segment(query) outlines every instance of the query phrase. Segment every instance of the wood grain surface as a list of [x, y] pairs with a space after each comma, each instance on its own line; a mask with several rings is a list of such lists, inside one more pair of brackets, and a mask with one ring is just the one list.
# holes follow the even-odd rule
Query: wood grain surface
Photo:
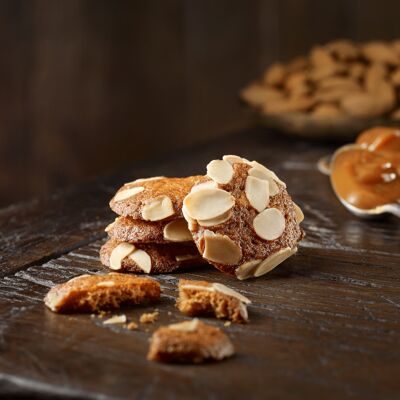
[[[361, 221], [344, 210], [333, 195], [327, 179], [317, 171], [316, 160], [333, 150], [331, 146], [284, 139], [266, 131], [251, 130], [224, 137], [206, 145], [164, 158], [134, 165], [129, 169], [86, 185], [58, 192], [48, 199], [10, 207], [0, 211], [1, 276], [0, 281], [0, 398], [198, 399], [339, 399], [398, 399], [400, 392], [400, 230], [399, 221], [392, 218], [375, 221]], [[157, 306], [161, 316], [154, 325], [139, 325], [138, 331], [130, 331], [117, 326], [103, 326], [100, 318], [87, 315], [56, 315], [45, 308], [42, 299], [51, 286], [83, 273], [101, 273], [105, 271], [98, 259], [98, 251], [105, 238], [103, 227], [113, 219], [107, 203], [113, 192], [124, 180], [163, 173], [169, 176], [202, 173], [208, 160], [229, 153], [238, 154], [264, 163], [274, 169], [287, 184], [292, 197], [304, 210], [306, 236], [297, 254], [271, 273], [258, 279], [241, 282], [220, 273], [211, 267], [197, 268], [189, 273], [157, 276], [163, 290], [162, 300]], [[224, 327], [222, 321], [206, 319], [210, 323], [223, 328], [235, 344], [237, 355], [227, 361], [198, 366], [157, 364], [146, 360], [148, 340], [158, 325], [187, 319], [174, 307], [179, 277], [208, 279], [226, 284], [240, 291], [254, 302], [249, 306], [250, 324]], [[124, 310], [128, 317], [138, 322], [141, 313], [155, 308], [138, 307]]]

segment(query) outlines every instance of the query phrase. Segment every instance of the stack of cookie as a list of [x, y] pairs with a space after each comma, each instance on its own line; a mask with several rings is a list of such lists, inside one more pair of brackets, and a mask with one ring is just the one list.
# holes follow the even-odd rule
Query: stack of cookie
[[221, 271], [242, 279], [260, 276], [270, 271], [297, 251], [297, 243], [305, 236], [300, 224], [303, 219], [302, 211], [292, 200], [286, 189], [286, 184], [272, 171], [255, 161], [251, 162], [241, 157], [230, 155], [218, 160], [213, 160], [207, 166], [207, 175], [182, 178], [168, 178], [160, 177], [136, 180], [123, 186], [110, 202], [110, 206], [120, 216], [106, 229], [111, 239], [101, 248], [101, 262], [113, 270], [152, 273], [164, 273], [176, 271], [188, 266], [208, 262]]
[[113, 270], [124, 272], [146, 273], [151, 274], [174, 272], [204, 262], [197, 249], [182, 213], [182, 206], [183, 200], [193, 186], [206, 180], [202, 175], [185, 178], [174, 178], [156, 177], [137, 180], [126, 184], [120, 188], [110, 202], [110, 207], [119, 216], [106, 229], [110, 239], [102, 246], [100, 253], [101, 262]]

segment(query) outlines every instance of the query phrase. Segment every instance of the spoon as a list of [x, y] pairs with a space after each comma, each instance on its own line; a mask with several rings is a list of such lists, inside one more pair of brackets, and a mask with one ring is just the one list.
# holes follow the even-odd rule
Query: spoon
[[[377, 218], [385, 214], [391, 214], [396, 216], [400, 218], [400, 203], [390, 203], [382, 205], [377, 206], [371, 209], [362, 209], [355, 206], [351, 204], [340, 196], [335, 190], [333, 184], [332, 187], [336, 196], [343, 205], [352, 213], [357, 216], [362, 218], [369, 219]], [[331, 174], [331, 165], [334, 160], [336, 155], [351, 148], [360, 147], [359, 145], [351, 144], [350, 145], [346, 145], [337, 150], [333, 155], [328, 155], [321, 158], [319, 160], [317, 163], [317, 167], [320, 172], [325, 175], [330, 176]]]

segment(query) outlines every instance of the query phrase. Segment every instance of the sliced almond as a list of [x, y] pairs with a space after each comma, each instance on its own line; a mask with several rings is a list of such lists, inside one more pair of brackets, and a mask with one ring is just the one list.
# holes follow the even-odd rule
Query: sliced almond
[[252, 167], [248, 172], [249, 176], [255, 177], [262, 180], [268, 181], [269, 185], [269, 196], [273, 196], [279, 193], [279, 188], [275, 181], [272, 177], [271, 174], [267, 173], [261, 169], [257, 167]]
[[139, 182], [144, 182], [158, 180], [163, 179], [166, 177], [164, 176], [154, 176], [156, 177], [141, 178], [134, 181], [134, 182], [138, 183]]
[[219, 184], [226, 184], [230, 182], [233, 176], [234, 172], [232, 165], [228, 161], [222, 160], [212, 160], [207, 166], [207, 175], [213, 180]]
[[194, 319], [190, 321], [186, 321], [169, 325], [167, 326], [171, 329], [186, 332], [192, 332], [196, 331], [198, 327], [199, 321], [197, 318], [194, 318]]
[[227, 192], [221, 189], [213, 188], [207, 188], [188, 194], [184, 200], [184, 205], [189, 216], [190, 217], [196, 220], [207, 220], [215, 218], [225, 213], [233, 207], [235, 203], [234, 198]]
[[150, 273], [151, 269], [152, 261], [151, 263], [151, 258], [148, 253], [140, 249], [136, 249], [129, 255], [129, 259], [130, 259], [136, 263], [140, 269], [141, 269], [146, 273]]
[[226, 161], [233, 165], [233, 164], [238, 163], [248, 163], [250, 162], [246, 159], [239, 156], [233, 155], [224, 155], [222, 159], [225, 161]]
[[196, 228], [196, 220], [195, 220], [189, 216], [186, 208], [184, 204], [182, 207], [182, 214], [187, 222], [188, 224], [188, 228], [191, 232], [192, 231]]
[[243, 280], [254, 276], [254, 271], [258, 265], [263, 261], [261, 260], [253, 260], [240, 265], [237, 269], [236, 267], [235, 273], [236, 277], [240, 280]]
[[239, 309], [240, 315], [241, 315], [243, 319], [247, 321], [248, 319], [248, 313], [246, 305], [242, 302], [240, 302], [239, 305]]
[[285, 229], [285, 219], [281, 211], [275, 208], [270, 208], [265, 210], [256, 216], [253, 221], [253, 226], [255, 231], [260, 238], [267, 240], [274, 240], [280, 237], [283, 233]]
[[193, 186], [191, 189], [190, 193], [207, 188], [217, 188], [217, 183], [212, 180], [204, 182], [203, 182], [199, 184]]
[[215, 234], [214, 232], [206, 230], [204, 233], [204, 247], [203, 258], [222, 264], [227, 265], [233, 265], [239, 262], [242, 256], [242, 252], [240, 247], [226, 235]]
[[192, 241], [193, 239], [191, 234], [188, 228], [188, 224], [185, 219], [178, 219], [170, 222], [164, 227], [163, 234], [164, 239], [170, 241], [175, 242], [179, 242]]
[[116, 315], [104, 321], [103, 322], [104, 325], [115, 324], [121, 324], [126, 323], [127, 320], [126, 315], [122, 314], [123, 315]]
[[215, 290], [213, 287], [213, 286], [200, 285], [190, 284], [186, 284], [181, 286], [182, 289], [186, 289], [201, 290], [211, 292], [215, 292]]
[[155, 198], [147, 200], [144, 205], [142, 209], [142, 216], [144, 220], [152, 221], [156, 221], [164, 219], [174, 214], [174, 210], [171, 199], [167, 195], [162, 195]]
[[85, 278], [91, 276], [88, 274], [84, 274], [79, 276], [74, 277], [67, 281], [70, 283], [78, 280], [79, 280], [83, 278]]
[[228, 210], [227, 212], [218, 217], [212, 219], [206, 220], [198, 220], [197, 223], [202, 226], [205, 227], [209, 227], [218, 225], [223, 223], [227, 221], [231, 218], [232, 214], [232, 210]]
[[296, 217], [296, 219], [297, 223], [301, 223], [304, 219], [304, 215], [300, 207], [295, 203], [293, 203], [295, 211]]
[[269, 181], [260, 179], [256, 177], [252, 176], [248, 176], [246, 180], [245, 187], [245, 193], [248, 200], [251, 206], [253, 207], [259, 212], [263, 211], [268, 205], [269, 201]]
[[119, 201], [125, 200], [128, 198], [132, 197], [141, 192], [144, 190], [144, 187], [138, 186], [140, 187], [135, 187], [127, 189], [121, 190], [114, 196], [114, 201], [118, 202]]
[[124, 258], [134, 251], [135, 247], [131, 244], [129, 243], [123, 242], [119, 244], [112, 250], [110, 257], [110, 268], [114, 270], [118, 270], [121, 269], [121, 263]]
[[[253, 167], [254, 168], [259, 171], [264, 173], [264, 176], [271, 178], [279, 183], [286, 188], [286, 184], [281, 180], [278, 177], [273, 171], [267, 168], [263, 165], [259, 163], [256, 161], [252, 161], [251, 164]], [[256, 176], [258, 175], [254, 175], [250, 174], [250, 169], [249, 171], [249, 175]]]
[[115, 282], [113, 281], [105, 281], [97, 283], [96, 287], [111, 287], [115, 286]]
[[199, 254], [197, 255], [191, 254], [187, 254], [189, 255], [177, 255], [175, 256], [175, 260], [178, 262], [183, 262], [191, 260], [199, 259], [201, 258]]
[[278, 251], [278, 252], [270, 256], [261, 263], [255, 271], [254, 276], [257, 277], [261, 276], [275, 268], [278, 265], [284, 261], [292, 255], [297, 252], [297, 248], [292, 249], [288, 247]]
[[150, 181], [158, 180], [166, 178], [165, 176], [154, 176], [156, 177], [140, 178], [130, 182], [126, 183], [125, 186], [128, 185], [136, 183], [138, 183]]
[[225, 285], [218, 283], [213, 283], [212, 285], [215, 290], [226, 295], [234, 297], [246, 304], [250, 304], [251, 302], [249, 299], [238, 292], [230, 288]]
[[113, 223], [108, 224], [104, 231], [106, 232], [110, 232], [112, 230], [115, 223], [116, 222], [111, 222]]

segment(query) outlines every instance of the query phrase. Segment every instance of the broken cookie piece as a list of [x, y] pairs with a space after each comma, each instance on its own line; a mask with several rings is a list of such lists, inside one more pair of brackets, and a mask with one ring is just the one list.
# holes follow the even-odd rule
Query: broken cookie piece
[[155, 331], [152, 337], [150, 347], [147, 358], [153, 361], [176, 363], [200, 363], [213, 360], [221, 360], [230, 357], [234, 354], [234, 347], [228, 336], [220, 329], [209, 325], [202, 322], [197, 319], [192, 320], [161, 327]]
[[183, 313], [190, 316], [198, 316], [202, 315], [207, 316], [211, 315], [220, 318], [228, 319], [234, 322], [242, 323], [248, 321], [248, 314], [246, 305], [251, 303], [250, 300], [236, 291], [220, 283], [212, 283], [203, 281], [180, 279], [179, 284], [179, 297], [177, 301], [177, 307]]
[[114, 273], [110, 273], [105, 275], [84, 275], [76, 277], [64, 283], [55, 286], [48, 292], [44, 300], [47, 307], [54, 312], [66, 313], [71, 312], [92, 312], [107, 309], [117, 309], [123, 305], [127, 305], [140, 304], [150, 302], [155, 302], [159, 300], [161, 290], [158, 282], [150, 278], [124, 274]]

